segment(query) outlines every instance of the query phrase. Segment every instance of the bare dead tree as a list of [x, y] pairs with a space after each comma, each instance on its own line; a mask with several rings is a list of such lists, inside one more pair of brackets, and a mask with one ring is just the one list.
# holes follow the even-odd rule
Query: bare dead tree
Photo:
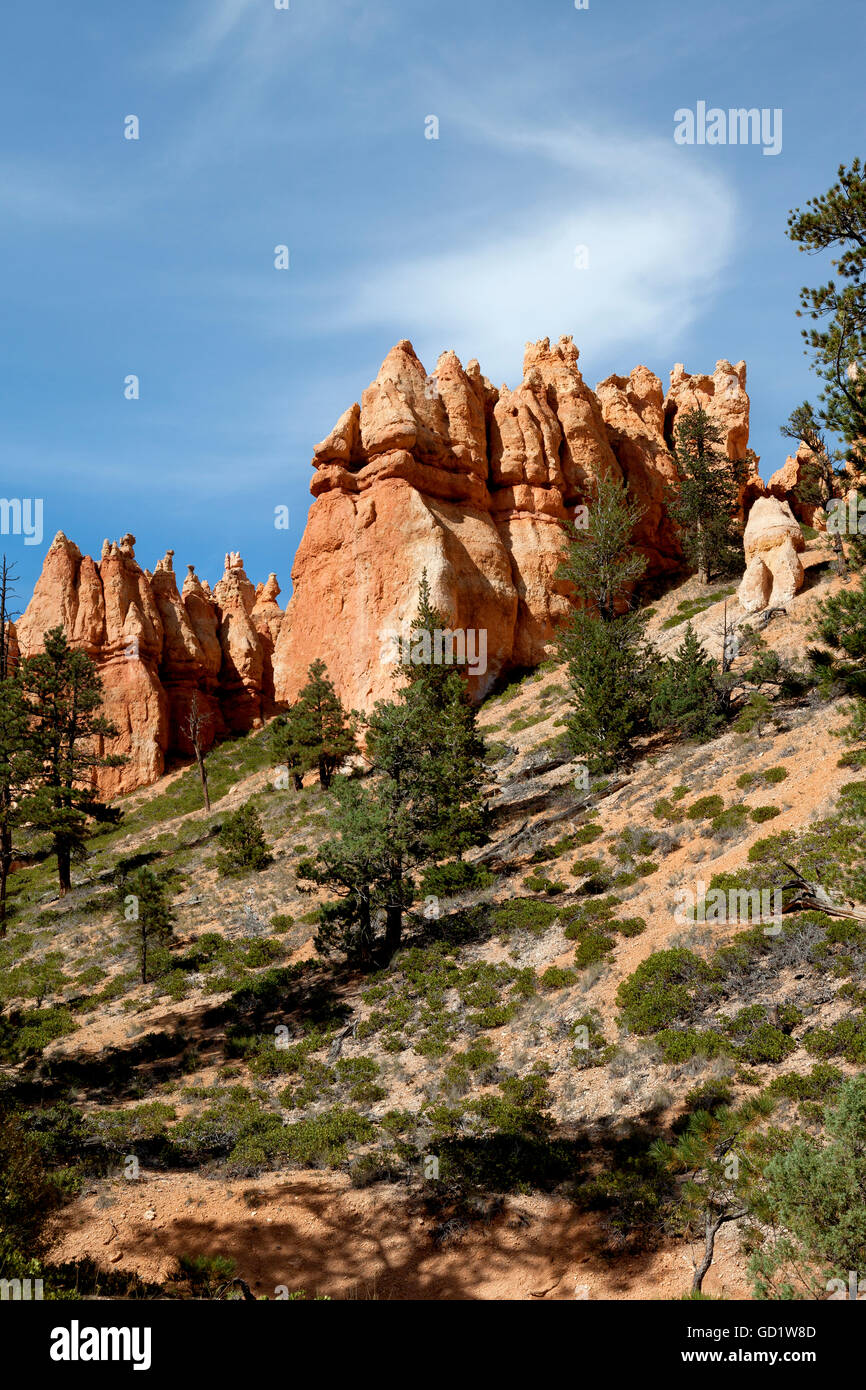
[[193, 691], [189, 713], [183, 727], [183, 731], [189, 739], [195, 754], [200, 776], [205, 812], [211, 809], [203, 744], [205, 735], [212, 718], [200, 708], [198, 691]]
[[8, 560], [5, 554], [0, 559], [0, 680], [4, 680], [10, 674], [9, 651], [9, 635], [8, 626], [18, 614], [10, 608], [10, 603], [15, 593], [13, 586], [16, 575], [15, 567]]
[[[7, 887], [14, 855], [12, 821], [13, 817], [13, 790], [10, 776], [3, 775], [0, 779], [0, 936], [5, 936], [7, 928]], [[13, 583], [16, 576], [15, 568], [4, 554], [0, 560], [0, 682], [5, 682], [11, 674], [9, 625], [16, 614], [9, 605], [14, 594]], [[10, 748], [5, 748], [5, 756], [10, 758]]]

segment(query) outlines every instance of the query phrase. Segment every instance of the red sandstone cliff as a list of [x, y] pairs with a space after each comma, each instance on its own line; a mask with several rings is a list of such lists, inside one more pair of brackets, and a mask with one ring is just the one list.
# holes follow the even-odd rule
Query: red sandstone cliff
[[28, 608], [16, 625], [17, 641], [23, 657], [40, 651], [45, 631], [62, 624], [71, 643], [87, 652], [97, 664], [105, 692], [104, 711], [119, 732], [105, 747], [128, 758], [124, 767], [99, 771], [99, 786], [109, 796], [152, 782], [163, 773], [168, 753], [191, 754], [191, 745], [185, 731], [193, 692], [199, 693], [199, 708], [208, 718], [203, 734], [207, 746], [228, 729], [250, 729], [272, 711], [270, 653], [279, 622], [269, 611], [270, 635], [266, 642], [250, 618], [256, 595], [237, 555], [226, 556], [226, 573], [212, 596], [191, 569], [180, 594], [173, 569], [173, 552], [169, 550], [150, 575], [135, 562], [133, 535], [124, 536], [118, 544], [106, 542], [98, 564], [59, 532], [52, 543]]
[[748, 446], [749, 412], [745, 363], [718, 362], [712, 376], [692, 376], [676, 365], [668, 392], [644, 365], [590, 389], [582, 379], [572, 338], [526, 344], [522, 383], [495, 388], [473, 360], [464, 368], [453, 352], [444, 353], [430, 376], [405, 339], [390, 350], [375, 380], [314, 450], [313, 503], [292, 570], [294, 593], [284, 614], [276, 575], [254, 587], [234, 551], [212, 593], [190, 568], [179, 593], [170, 550], [150, 574], [136, 563], [132, 535], [105, 546], [98, 564], [58, 533], [17, 634], [23, 655], [39, 649], [44, 631], [57, 624], [97, 662], [106, 690], [106, 712], [120, 731], [110, 750], [126, 754], [126, 766], [100, 774], [101, 788], [110, 795], [150, 782], [163, 772], [167, 755], [192, 752], [184, 729], [194, 691], [207, 718], [206, 740], [250, 728], [298, 693], [312, 660], [322, 657], [345, 704], [365, 710], [394, 690], [389, 635], [406, 630], [415, 612], [422, 571], [452, 628], [485, 633], [487, 664], [470, 679], [475, 695], [482, 696], [504, 670], [540, 663], [570, 603], [555, 574], [563, 551], [564, 524], [590, 496], [596, 478], [622, 478], [645, 510], [636, 536], [652, 577], [678, 569], [683, 558], [663, 501], [676, 476], [669, 449], [678, 412], [700, 404], [719, 422], [730, 456], [749, 464], [741, 499], [743, 513], [764, 489]]
[[682, 562], [681, 550], [663, 504], [666, 488], [677, 480], [668, 446], [679, 411], [701, 404], [719, 421], [732, 458], [747, 459], [749, 413], [745, 364], [719, 361], [713, 376], [692, 376], [675, 366], [667, 397], [658, 378], [641, 365], [627, 377], [611, 376], [592, 391], [583, 380], [572, 338], [526, 344], [523, 380], [514, 390], [493, 387], [474, 360], [464, 369], [453, 352], [444, 353], [429, 376], [408, 341], [401, 341], [387, 356], [376, 379], [314, 450], [313, 504], [292, 570], [294, 590], [273, 654], [276, 700], [294, 699], [315, 656], [323, 657], [345, 703], [366, 709], [393, 689], [393, 667], [381, 659], [390, 632], [404, 630], [413, 615], [421, 572], [426, 569], [433, 599], [454, 628], [487, 630], [488, 668], [471, 681], [477, 694], [485, 693], [504, 669], [538, 664], [546, 655], [557, 624], [568, 611], [568, 600], [555, 574], [563, 550], [563, 524], [590, 495], [593, 482], [604, 474], [624, 479], [644, 510], [637, 537], [652, 576], [675, 570]]

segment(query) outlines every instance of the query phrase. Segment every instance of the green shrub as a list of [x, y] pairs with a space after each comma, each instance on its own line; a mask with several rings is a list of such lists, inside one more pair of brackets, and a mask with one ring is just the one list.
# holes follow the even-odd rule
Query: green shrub
[[623, 919], [615, 919], [610, 922], [610, 926], [615, 929], [622, 935], [626, 937], [632, 937], [643, 933], [646, 929], [646, 923], [643, 918], [635, 916]]
[[750, 809], [750, 814], [753, 821], [759, 824], [764, 823], [775, 818], [781, 813], [779, 807], [769, 806], [756, 807]]
[[685, 1100], [685, 1105], [688, 1111], [694, 1112], [702, 1110], [712, 1114], [717, 1109], [730, 1106], [733, 1101], [733, 1092], [731, 1084], [728, 1080], [719, 1078], [707, 1080], [687, 1093]]
[[570, 870], [571, 874], [577, 877], [583, 877], [601, 872], [603, 868], [603, 861], [597, 858], [591, 857], [574, 860]]
[[722, 811], [724, 807], [723, 797], [716, 795], [708, 795], [698, 799], [687, 809], [686, 814], [688, 818], [695, 821], [717, 817]]
[[15, 1063], [41, 1052], [49, 1043], [76, 1030], [78, 1026], [66, 1005], [40, 1009], [14, 1010], [0, 1017], [0, 1060]]
[[812, 1055], [824, 1058], [832, 1056], [841, 1056], [853, 1064], [863, 1064], [866, 1060], [866, 1012], [858, 1015], [852, 1014], [840, 1019], [828, 1028], [815, 1029], [805, 1035], [803, 1043], [807, 1051]]
[[732, 1051], [731, 1047], [721, 1035], [712, 1030], [701, 1030], [694, 1028], [675, 1029], [665, 1028], [654, 1034], [654, 1041], [661, 1049], [663, 1060], [669, 1064], [680, 1064], [688, 1061], [697, 1056], [709, 1059], [727, 1055]]
[[[767, 1009], [761, 1005], [753, 1005], [742, 1009], [725, 1024], [725, 1032], [737, 1043], [737, 1055], [744, 1061], [755, 1065], [780, 1062], [798, 1047], [796, 1041], [768, 1020]], [[780, 1022], [793, 1026], [799, 1020], [799, 1013], [790, 1007], [787, 1012], [780, 1013]]]
[[421, 878], [420, 889], [421, 896], [452, 897], [462, 892], [482, 890], [495, 884], [495, 876], [483, 866], [460, 860], [426, 868]]
[[598, 896], [605, 893], [612, 885], [614, 881], [613, 876], [603, 867], [601, 870], [591, 875], [581, 883], [578, 890], [580, 894], [587, 896]]
[[577, 980], [577, 975], [575, 971], [569, 968], [550, 966], [541, 974], [539, 982], [542, 988], [548, 990], [556, 990], [573, 985]]
[[773, 1078], [769, 1083], [767, 1089], [770, 1094], [798, 1101], [815, 1101], [830, 1098], [845, 1078], [839, 1069], [824, 1063], [818, 1063], [809, 1074], [789, 1073]]
[[177, 1118], [174, 1107], [164, 1102], [156, 1101], [121, 1109], [109, 1109], [101, 1110], [86, 1118], [85, 1125], [88, 1136], [104, 1148], [114, 1153], [128, 1153], [134, 1146], [161, 1137], [165, 1134], [167, 1124]]
[[639, 1034], [653, 1033], [678, 1020], [685, 1021], [693, 1010], [693, 991], [710, 980], [711, 972], [707, 964], [687, 949], [679, 947], [652, 954], [640, 964], [632, 975], [620, 983], [617, 992], [617, 1001], [623, 1014], [623, 1021], [630, 1030]]
[[523, 886], [532, 892], [554, 895], [564, 891], [564, 885], [539, 874], [531, 874], [524, 878]]
[[306, 1118], [283, 1128], [284, 1139], [280, 1147], [288, 1160], [315, 1167], [334, 1166], [344, 1161], [350, 1145], [368, 1143], [375, 1137], [375, 1128], [372, 1122], [356, 1111], [344, 1106], [338, 1106], [315, 1117]]
[[613, 938], [599, 927], [591, 927], [581, 934], [574, 958], [576, 968], [582, 969], [607, 959], [614, 946]]
[[747, 822], [749, 813], [748, 808], [741, 804], [735, 804], [723, 810], [712, 817], [710, 825], [711, 832], [715, 834], [729, 829], [734, 830], [741, 829]]
[[470, 1024], [482, 1029], [490, 1029], [500, 1027], [511, 1021], [517, 1011], [517, 1007], [515, 1003], [489, 1005], [477, 1013], [470, 1015], [468, 1020]]
[[524, 930], [536, 935], [542, 935], [558, 916], [559, 910], [556, 906], [530, 898], [515, 898], [498, 906], [491, 915], [494, 927], [500, 932], [506, 934]]
[[591, 823], [581, 827], [575, 832], [571, 838], [573, 847], [584, 846], [592, 842], [600, 836], [603, 832], [603, 827], [599, 824], [595, 823]]

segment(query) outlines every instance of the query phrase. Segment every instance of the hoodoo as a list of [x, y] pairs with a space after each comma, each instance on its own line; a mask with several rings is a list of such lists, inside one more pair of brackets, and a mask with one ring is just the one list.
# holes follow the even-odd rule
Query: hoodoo
[[125, 756], [124, 766], [99, 770], [99, 788], [109, 796], [152, 782], [163, 773], [168, 753], [190, 754], [191, 750], [185, 728], [194, 691], [206, 720], [201, 736], [206, 747], [227, 730], [250, 729], [272, 710], [271, 634], [278, 629], [282, 610], [268, 611], [268, 637], [262, 636], [253, 617], [256, 595], [237, 553], [226, 556], [226, 572], [212, 595], [191, 568], [179, 594], [170, 549], [157, 564], [153, 573], [141, 569], [135, 559], [135, 537], [127, 534], [117, 543], [105, 542], [100, 561], [96, 562], [59, 532], [50, 547], [30, 604], [15, 629], [23, 657], [41, 650], [45, 631], [62, 625], [71, 644], [86, 651], [97, 665], [105, 690], [104, 712], [118, 731], [105, 750]]
[[344, 704], [364, 711], [393, 692], [393, 634], [408, 630], [423, 572], [451, 629], [484, 633], [487, 657], [469, 677], [473, 695], [480, 699], [504, 671], [538, 665], [549, 653], [557, 626], [567, 614], [570, 599], [556, 574], [564, 546], [565, 524], [591, 498], [594, 482], [605, 475], [624, 480], [643, 510], [635, 537], [651, 578], [678, 570], [684, 559], [664, 501], [677, 477], [671, 450], [678, 413], [701, 405], [721, 427], [729, 457], [746, 463], [741, 511], [765, 491], [748, 448], [749, 414], [745, 364], [720, 360], [712, 375], [692, 375], [675, 365], [668, 392], [645, 365], [589, 389], [578, 367], [578, 351], [570, 336], [526, 344], [522, 381], [513, 389], [493, 386], [474, 359], [465, 368], [450, 350], [429, 374], [406, 339], [389, 351], [377, 376], [313, 452], [313, 502], [292, 569], [293, 596], [283, 612], [277, 575], [253, 585], [237, 551], [226, 554], [224, 574], [211, 591], [191, 566], [179, 591], [170, 549], [150, 572], [139, 567], [131, 534], [105, 545], [98, 563], [58, 532], [16, 635], [24, 656], [40, 649], [44, 632], [60, 623], [71, 642], [94, 658], [105, 686], [105, 711], [119, 731], [108, 750], [126, 756], [124, 767], [100, 771], [99, 785], [107, 795], [130, 790], [160, 777], [168, 756], [192, 753], [186, 729], [193, 693], [205, 718], [204, 745], [230, 731], [247, 731], [298, 694], [312, 660], [322, 658]]
[[641, 365], [627, 377], [610, 376], [593, 391], [583, 381], [573, 340], [526, 344], [522, 382], [513, 390], [494, 387], [473, 359], [464, 369], [454, 352], [445, 352], [430, 376], [406, 339], [389, 352], [375, 380], [314, 451], [313, 503], [292, 570], [294, 591], [273, 653], [276, 701], [287, 702], [297, 694], [312, 659], [323, 658], [345, 704], [366, 710], [392, 690], [393, 667], [381, 659], [387, 633], [401, 630], [412, 620], [421, 573], [426, 570], [433, 600], [453, 628], [487, 629], [487, 671], [469, 681], [477, 697], [483, 695], [504, 670], [536, 665], [546, 657], [557, 625], [568, 611], [568, 597], [555, 575], [563, 551], [564, 523], [589, 497], [600, 476], [622, 477], [644, 510], [636, 538], [653, 576], [677, 570], [684, 559], [663, 501], [677, 475], [669, 449], [678, 413], [701, 404], [721, 426], [731, 458], [748, 459], [749, 408], [745, 364], [719, 360], [712, 376], [692, 376], [676, 365], [667, 397], [657, 376]]

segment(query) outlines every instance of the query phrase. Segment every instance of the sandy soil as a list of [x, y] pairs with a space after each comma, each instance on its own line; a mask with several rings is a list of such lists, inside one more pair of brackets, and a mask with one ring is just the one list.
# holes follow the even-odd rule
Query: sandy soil
[[[677, 1299], [690, 1286], [696, 1247], [683, 1245], [645, 1256], [619, 1255], [611, 1262], [601, 1255], [603, 1235], [595, 1219], [579, 1213], [566, 1200], [537, 1196], [510, 1198], [492, 1221], [474, 1224], [462, 1237], [441, 1245], [433, 1239], [434, 1220], [399, 1186], [356, 1190], [342, 1174], [304, 1171], [229, 1182], [197, 1175], [145, 1176], [134, 1184], [102, 1182], [65, 1210], [52, 1259], [67, 1260], [88, 1256], [110, 1269], [135, 1271], [146, 1280], [162, 1281], [176, 1272], [178, 1256], [193, 1253], [228, 1256], [257, 1295], [274, 1298], [279, 1288], [326, 1294], [335, 1299], [427, 1300]], [[749, 1290], [734, 1231], [723, 1228], [704, 1291], [731, 1299], [749, 1298]]]

